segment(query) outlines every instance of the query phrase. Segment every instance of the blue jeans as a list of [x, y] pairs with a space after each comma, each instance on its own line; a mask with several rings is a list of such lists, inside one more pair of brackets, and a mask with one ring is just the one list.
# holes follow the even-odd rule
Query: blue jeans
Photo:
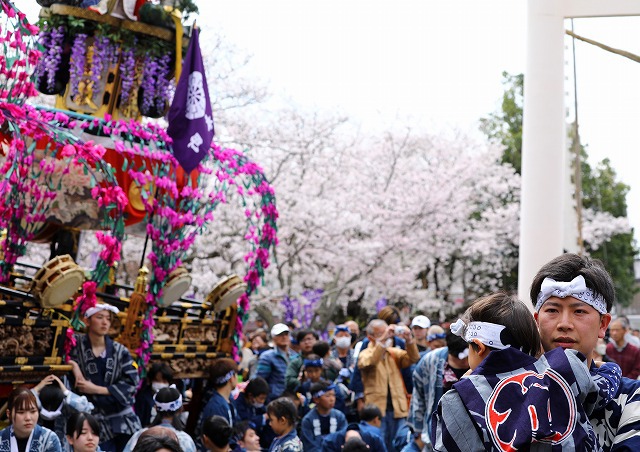
[[406, 422], [406, 418], [394, 418], [394, 412], [387, 410], [382, 420], [381, 429], [381, 434], [383, 438], [388, 451], [391, 452], [396, 450], [393, 445], [393, 441], [398, 431]]

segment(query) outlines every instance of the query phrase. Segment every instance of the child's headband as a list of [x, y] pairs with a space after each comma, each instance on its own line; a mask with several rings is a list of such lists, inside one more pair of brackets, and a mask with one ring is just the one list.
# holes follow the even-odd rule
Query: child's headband
[[505, 330], [505, 326], [486, 322], [479, 322], [473, 321], [466, 325], [462, 319], [458, 319], [455, 323], [451, 325], [451, 332], [456, 335], [463, 338], [466, 342], [471, 343], [474, 339], [478, 339], [483, 344], [492, 348], [501, 349], [506, 349], [512, 345], [502, 343], [501, 336], [502, 331]]

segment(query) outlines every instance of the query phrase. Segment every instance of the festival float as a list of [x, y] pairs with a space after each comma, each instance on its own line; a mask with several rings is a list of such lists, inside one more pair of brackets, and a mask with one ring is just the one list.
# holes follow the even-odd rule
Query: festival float
[[[74, 344], [74, 332], [83, 330], [83, 312], [102, 300], [121, 309], [112, 337], [129, 348], [142, 375], [150, 360], [168, 360], [179, 378], [203, 379], [207, 366], [220, 355], [237, 357], [239, 338], [252, 294], [258, 287], [276, 239], [277, 214], [274, 193], [260, 166], [236, 150], [219, 147], [213, 142], [214, 125], [196, 27], [184, 27], [182, 10], [145, 1], [101, 1], [91, 9], [78, 7], [75, 1], [52, 3], [41, 0], [40, 24], [36, 28], [9, 0], [2, 0], [0, 71], [0, 311], [0, 397], [5, 397], [15, 384], [36, 383], [49, 373], [64, 374], [70, 370], [65, 357]], [[234, 274], [222, 279], [203, 301], [181, 299], [192, 281], [182, 261], [197, 236], [212, 225], [215, 209], [226, 204], [229, 193], [238, 194], [247, 220], [247, 271], [243, 278]], [[147, 237], [135, 287], [120, 286], [115, 278], [126, 230], [138, 229]], [[80, 231], [93, 231], [102, 249], [93, 269], [82, 269], [75, 261]], [[30, 265], [26, 253], [29, 242], [51, 243], [51, 259], [41, 267]], [[55, 108], [32, 104], [38, 92], [56, 96]], [[169, 127], [163, 127], [149, 118], [166, 117]]]

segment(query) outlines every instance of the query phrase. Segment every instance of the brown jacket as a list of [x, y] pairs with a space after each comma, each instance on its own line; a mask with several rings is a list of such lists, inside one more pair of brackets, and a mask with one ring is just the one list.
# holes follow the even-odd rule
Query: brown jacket
[[403, 418], [408, 416], [409, 409], [408, 396], [401, 373], [399, 368], [405, 368], [419, 361], [420, 357], [416, 344], [407, 345], [407, 351], [397, 347], [385, 348], [376, 342], [371, 341], [365, 350], [361, 351], [358, 357], [358, 366], [361, 371], [362, 379], [364, 387], [365, 403], [372, 403], [379, 407], [384, 417], [387, 407], [388, 387], [391, 392], [391, 398], [393, 406], [394, 418]]

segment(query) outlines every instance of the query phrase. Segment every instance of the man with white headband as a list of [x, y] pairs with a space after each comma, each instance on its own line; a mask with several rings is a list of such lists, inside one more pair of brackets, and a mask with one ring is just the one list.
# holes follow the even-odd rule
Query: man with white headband
[[[599, 338], [603, 338], [611, 319], [610, 311], [615, 297], [615, 291], [613, 281], [600, 261], [574, 254], [568, 253], [556, 258], [543, 266], [534, 278], [531, 288], [530, 295], [535, 311], [534, 315], [538, 326], [544, 351], [548, 351], [558, 347], [575, 349], [579, 351], [587, 358], [587, 362], [592, 366], [593, 351]], [[640, 381], [627, 379], [623, 377], [616, 395], [604, 408], [594, 410], [589, 417], [591, 423], [600, 443], [605, 451], [622, 450], [640, 450]]]
[[104, 451], [122, 451], [131, 435], [141, 429], [141, 423], [132, 408], [139, 380], [139, 375], [127, 348], [108, 336], [113, 316], [120, 311], [115, 307], [104, 303], [99, 303], [85, 311], [86, 334], [76, 334], [76, 347], [72, 348], [69, 356], [72, 367], [75, 386], [80, 393], [84, 394], [95, 407], [93, 414], [100, 425], [100, 448]]

